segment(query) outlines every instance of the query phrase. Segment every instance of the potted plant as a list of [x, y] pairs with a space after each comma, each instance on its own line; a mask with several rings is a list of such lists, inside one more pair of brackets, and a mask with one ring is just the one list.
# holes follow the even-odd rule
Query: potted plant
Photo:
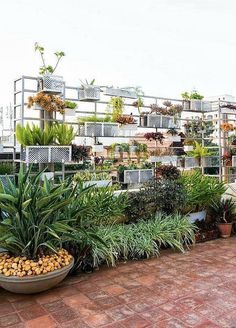
[[202, 162], [203, 158], [208, 157], [212, 155], [212, 151], [211, 153], [208, 148], [204, 147], [201, 145], [196, 141], [195, 142], [195, 146], [193, 150], [188, 152], [187, 151], [187, 155], [192, 157], [196, 159], [196, 166], [200, 166], [205, 163]]
[[100, 99], [100, 87], [94, 85], [95, 81], [95, 79], [94, 79], [90, 82], [86, 79], [84, 83], [83, 81], [78, 91], [78, 99], [81, 101], [99, 101]]
[[24, 154], [26, 163], [60, 163], [68, 161], [71, 161], [71, 144], [75, 136], [74, 132], [73, 127], [63, 123], [60, 124], [56, 123], [50, 127], [46, 124], [43, 130], [38, 126], [33, 124], [30, 128], [29, 122], [24, 128], [19, 124], [17, 124], [16, 129], [16, 136], [17, 140], [24, 148], [25, 152]]
[[211, 207], [210, 208], [217, 222], [221, 237], [226, 238], [230, 237], [232, 230], [233, 221], [235, 217], [235, 213], [236, 207], [235, 202], [232, 198], [228, 198], [224, 199], [224, 198], [211, 203]]
[[105, 172], [91, 172], [86, 170], [82, 172], [77, 172], [74, 177], [74, 181], [81, 183], [82, 183], [84, 188], [92, 186], [97, 187], [106, 187], [111, 185], [112, 183], [112, 181], [109, 173]]
[[106, 115], [105, 117], [99, 117], [96, 115], [90, 115], [92, 116], [88, 116], [79, 118], [79, 132], [78, 130], [79, 136], [94, 137], [115, 137], [119, 135], [119, 124], [115, 122], [112, 120], [110, 115]]
[[94, 153], [101, 152], [101, 154], [104, 150], [104, 147], [102, 143], [98, 142], [92, 146], [92, 150]]
[[222, 157], [223, 166], [231, 167], [232, 165], [232, 151], [230, 150], [224, 150]]
[[[41, 173], [31, 177], [31, 170], [24, 172], [22, 166], [19, 171], [17, 183], [9, 185], [3, 190], [0, 186], [0, 209], [2, 210], [0, 224], [0, 247], [8, 252], [0, 255], [0, 281], [1, 287], [11, 292], [27, 294], [40, 292], [48, 289], [54, 286], [63, 280], [73, 265], [73, 257], [61, 247], [64, 241], [72, 239], [72, 233], [76, 231], [69, 225], [74, 222], [74, 218], [65, 216], [64, 210], [74, 201], [73, 195], [76, 189], [70, 182], [62, 182], [56, 186], [50, 183], [46, 180], [43, 184], [40, 181]], [[68, 191], [70, 191], [70, 197], [68, 197]]]
[[168, 137], [168, 141], [173, 142], [179, 142], [181, 141], [181, 137], [178, 134], [178, 130], [177, 132], [176, 128], [170, 128], [167, 132]]
[[120, 126], [119, 128], [121, 132], [121, 135], [128, 136], [132, 136], [135, 130], [136, 132], [137, 128], [137, 124], [136, 121], [132, 115], [132, 113], [129, 115], [121, 115], [116, 118], [116, 122], [120, 124]]
[[40, 45], [36, 42], [35, 45], [35, 51], [39, 52], [42, 62], [43, 65], [40, 67], [39, 74], [43, 76], [39, 80], [38, 88], [40, 92], [41, 91], [49, 93], [58, 94], [62, 94], [63, 92], [64, 86], [63, 77], [54, 75], [56, 69], [57, 69], [58, 65], [61, 60], [65, 55], [65, 53], [61, 51], [58, 51], [53, 54], [56, 56], [56, 63], [54, 67], [51, 65], [46, 65], [46, 62], [44, 57], [44, 53], [45, 49]]
[[220, 126], [221, 130], [226, 133], [232, 131], [236, 130], [235, 129], [234, 125], [230, 123], [226, 122], [227, 123], [222, 123]]
[[76, 112], [77, 104], [74, 102], [73, 102], [66, 100], [65, 103], [65, 115], [68, 116], [75, 116]]
[[192, 222], [205, 220], [207, 211], [212, 201], [217, 202], [222, 196], [226, 190], [224, 182], [220, 182], [217, 178], [202, 175], [199, 171], [192, 171], [194, 172], [182, 174], [181, 179], [187, 194], [186, 204], [184, 212], [188, 215], [190, 221]]
[[31, 96], [28, 98], [28, 102], [27, 106], [28, 108], [32, 108], [32, 107], [36, 110], [44, 110], [50, 113], [55, 112], [59, 112], [60, 114], [64, 114], [66, 105], [65, 106], [65, 102], [60, 98], [62, 97], [52, 94], [48, 94], [41, 91], [42, 92], [38, 92], [35, 96]]
[[192, 139], [186, 138], [184, 141], [184, 150], [185, 152], [192, 151], [193, 151], [195, 143], [196, 142]]
[[148, 155], [148, 148], [146, 144], [136, 142], [138, 143], [136, 143], [135, 154], [136, 154], [138, 163], [140, 163], [141, 159], [141, 158], [146, 159]]
[[205, 97], [194, 91], [190, 92], [192, 93], [186, 92], [185, 92], [181, 94], [183, 101], [184, 99], [183, 105], [185, 110], [192, 110], [201, 111], [203, 108], [202, 99]]
[[133, 163], [132, 163], [128, 165], [119, 165], [117, 168], [118, 174], [118, 178], [119, 182], [127, 184], [135, 184], [144, 183], [152, 179], [153, 177], [153, 170], [149, 168], [144, 167], [145, 165], [141, 167]]
[[156, 143], [160, 142], [158, 143], [163, 144], [163, 140], [165, 139], [164, 135], [160, 132], [149, 132], [151, 133], [146, 133], [144, 134], [144, 138], [149, 141], [156, 141]]
[[177, 161], [178, 157], [174, 154], [173, 150], [169, 148], [157, 148], [151, 151], [150, 152], [150, 156], [149, 158], [150, 162], [154, 163], [158, 163], [167, 164], [177, 165]]
[[86, 160], [88, 158], [89, 154], [89, 147], [88, 147], [81, 145], [72, 144], [72, 160], [76, 162], [80, 162]]

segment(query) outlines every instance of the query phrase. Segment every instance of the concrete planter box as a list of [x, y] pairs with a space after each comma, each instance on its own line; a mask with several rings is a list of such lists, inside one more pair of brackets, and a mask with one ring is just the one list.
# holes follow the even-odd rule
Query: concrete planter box
[[185, 168], [190, 168], [199, 167], [199, 164], [196, 158], [192, 157], [185, 157]]
[[17, 277], [13, 276], [7, 277], [0, 273], [0, 284], [2, 288], [13, 293], [28, 294], [32, 294], [41, 292], [49, 289], [55, 286], [59, 283], [66, 277], [73, 265], [74, 261], [73, 259], [69, 265], [60, 269], [48, 273], [35, 276]]
[[76, 108], [72, 109], [73, 108], [65, 108], [65, 116], [74, 117], [76, 114]]
[[119, 130], [121, 136], [131, 136], [135, 135], [136, 130], [137, 132], [137, 126], [138, 128], [137, 124], [123, 124], [125, 125], [120, 125]]

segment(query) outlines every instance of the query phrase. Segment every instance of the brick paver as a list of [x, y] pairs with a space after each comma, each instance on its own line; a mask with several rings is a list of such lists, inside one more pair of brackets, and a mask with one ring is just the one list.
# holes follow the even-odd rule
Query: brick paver
[[199, 244], [190, 251], [183, 254], [171, 251], [164, 251], [160, 258], [123, 263], [114, 268], [104, 268], [91, 274], [82, 274], [76, 277], [67, 278], [62, 284], [52, 290], [36, 295], [18, 295], [9, 293], [0, 288], [0, 327], [21, 328], [32, 327], [41, 328], [90, 328], [96, 327], [111, 328], [183, 328], [187, 327], [202, 328], [236, 328], [236, 238], [231, 238], [226, 240], [220, 239], [203, 244]]

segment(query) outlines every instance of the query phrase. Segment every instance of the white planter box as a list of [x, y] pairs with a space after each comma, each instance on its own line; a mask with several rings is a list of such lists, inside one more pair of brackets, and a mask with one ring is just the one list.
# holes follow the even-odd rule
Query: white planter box
[[124, 125], [120, 125], [119, 130], [121, 136], [134, 136], [137, 130], [137, 124], [126, 124]]
[[181, 137], [179, 136], [168, 136], [167, 140], [171, 142], [180, 142], [181, 141]]
[[125, 89], [119, 88], [107, 87], [104, 93], [106, 95], [117, 97], [123, 97], [128, 98], [137, 99], [137, 95], [136, 92], [131, 89]]
[[188, 216], [189, 221], [192, 223], [193, 223], [198, 220], [198, 221], [202, 221], [206, 219], [206, 211], [202, 211], [198, 212], [190, 213]]
[[135, 153], [137, 149], [137, 146], [130, 146], [130, 151], [131, 153]]
[[232, 167], [236, 167], [236, 156], [232, 156]]
[[42, 174], [40, 178], [42, 182], [43, 181], [44, 181], [46, 177], [47, 180], [51, 180], [54, 179], [54, 172], [45, 172], [43, 173]]
[[85, 86], [85, 88], [83, 89], [79, 89], [78, 92], [78, 99], [81, 101], [99, 101], [100, 99], [100, 89], [99, 87], [91, 86]]
[[125, 170], [124, 173], [124, 177], [123, 182], [129, 184], [144, 183], [152, 179], [153, 177], [153, 170], [151, 169], [138, 169], [136, 170]]
[[194, 147], [195, 146], [190, 145], [186, 145], [185, 147], [184, 145], [184, 150], [185, 152], [192, 151], [193, 151]]
[[66, 162], [71, 161], [71, 146], [26, 146], [25, 149], [25, 162], [28, 163], [62, 163]]
[[177, 156], [150, 156], [150, 161], [154, 163], [159, 162], [161, 162], [163, 164], [171, 164], [176, 166], [177, 164]]
[[102, 145], [93, 145], [92, 147], [92, 151], [95, 152], [103, 152], [104, 150], [104, 146]]
[[67, 116], [74, 117], [76, 114], [76, 107], [75, 109], [69, 108], [65, 108], [65, 115]]
[[207, 157], [202, 157], [201, 159], [201, 163], [203, 167], [219, 167], [220, 161], [218, 156], [205, 156]]
[[3, 153], [4, 151], [3, 143], [2, 145], [0, 142], [0, 153]]
[[85, 188], [90, 186], [99, 187], [105, 187], [110, 186], [112, 185], [112, 181], [110, 180], [100, 180], [94, 181], [90, 180], [92, 181], [87, 181], [83, 183], [83, 187]]
[[192, 157], [185, 157], [185, 168], [190, 168], [199, 167], [198, 163], [197, 162], [196, 158]]
[[[179, 120], [178, 119], [175, 123], [173, 116], [167, 116], [152, 114], [148, 114], [146, 117], [146, 121], [147, 127], [162, 128], [168, 129], [173, 127], [176, 126], [176, 128], [179, 124]], [[144, 120], [145, 122], [145, 117]]]
[[119, 124], [117, 123], [103, 122], [86, 122], [83, 124], [79, 124], [79, 135], [81, 136], [94, 137], [104, 137], [102, 136], [114, 137], [119, 135]]
[[42, 91], [55, 94], [62, 94], [64, 90], [64, 86], [63, 77], [49, 74], [47, 74], [42, 77], [39, 82], [39, 91]]

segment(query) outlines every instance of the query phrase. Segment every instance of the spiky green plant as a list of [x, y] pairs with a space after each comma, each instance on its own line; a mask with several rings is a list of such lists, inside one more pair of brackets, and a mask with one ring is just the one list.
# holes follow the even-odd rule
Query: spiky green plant
[[60, 124], [56, 123], [54, 125], [54, 133], [57, 145], [70, 145], [76, 135], [76, 134], [74, 131], [74, 130], [73, 126], [63, 123]]
[[24, 127], [19, 124], [17, 124], [16, 129], [16, 136], [17, 140], [22, 146], [41, 145], [49, 145], [53, 144], [54, 140], [54, 129], [53, 127], [49, 127], [47, 123], [44, 128], [45, 129], [42, 129], [38, 126], [34, 124], [33, 123], [31, 128], [28, 122], [25, 127]]

